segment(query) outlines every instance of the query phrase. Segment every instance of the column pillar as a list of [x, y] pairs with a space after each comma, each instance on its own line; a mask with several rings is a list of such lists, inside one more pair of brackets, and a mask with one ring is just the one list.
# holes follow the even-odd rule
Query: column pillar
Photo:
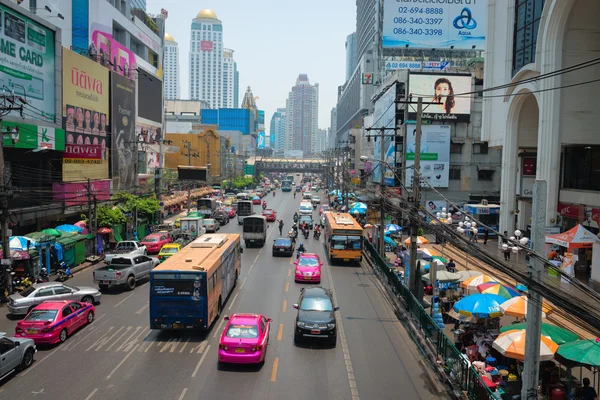
[[499, 229], [500, 233], [507, 231], [510, 233], [515, 230], [515, 220], [514, 215], [510, 211], [515, 209], [516, 199], [517, 167], [518, 162], [517, 151], [517, 123], [511, 124], [509, 120], [503, 148], [502, 149], [502, 158], [500, 202], [500, 212]]

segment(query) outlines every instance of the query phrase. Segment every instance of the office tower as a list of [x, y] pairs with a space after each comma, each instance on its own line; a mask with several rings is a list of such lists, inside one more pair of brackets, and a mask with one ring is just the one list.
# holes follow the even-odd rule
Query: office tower
[[316, 148], [316, 134], [318, 127], [318, 106], [319, 84], [311, 85], [306, 74], [300, 74], [290, 92], [286, 104], [286, 137], [285, 150], [302, 150], [305, 154], [312, 154]]
[[349, 80], [357, 65], [356, 42], [356, 33], [351, 33], [353, 34], [348, 35], [346, 39], [345, 45], [346, 53], [346, 76], [345, 78], [346, 82]]
[[164, 66], [164, 93], [165, 99], [169, 99], [172, 100], [180, 98], [179, 73], [180, 73], [179, 66], [179, 51], [178, 44], [170, 34], [166, 33], [165, 35]]
[[224, 49], [223, 68], [223, 90], [222, 107], [227, 108], [237, 108], [237, 102], [235, 98], [236, 87], [235, 86], [237, 82], [235, 75], [236, 75], [236, 63], [233, 57], [234, 51], [230, 49]]

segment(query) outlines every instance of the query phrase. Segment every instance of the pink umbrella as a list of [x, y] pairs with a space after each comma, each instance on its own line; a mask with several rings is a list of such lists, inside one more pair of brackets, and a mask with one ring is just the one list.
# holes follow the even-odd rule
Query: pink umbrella
[[78, 227], [82, 228], [82, 230], [81, 234], [87, 234], [88, 232], [87, 225], [86, 221], [79, 221], [74, 224], [74, 225]]

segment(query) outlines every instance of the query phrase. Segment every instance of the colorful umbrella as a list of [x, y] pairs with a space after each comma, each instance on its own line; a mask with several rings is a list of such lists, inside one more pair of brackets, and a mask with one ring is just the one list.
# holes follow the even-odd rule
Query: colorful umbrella
[[[527, 303], [528, 301], [527, 296], [522, 296], [514, 297], [505, 301], [501, 304], [501, 308], [502, 312], [506, 315], [513, 316], [519, 318], [525, 318], [527, 314]], [[542, 318], [546, 317], [545, 313], [550, 311], [552, 309], [550, 307], [542, 303]]]
[[516, 289], [519, 291], [524, 292], [528, 292], [528, 290], [527, 286], [524, 285], [520, 283], [516, 285]]
[[30, 238], [28, 238], [24, 236], [13, 236], [9, 238], [9, 245], [10, 249], [22, 250], [26, 250], [29, 248], [27, 247], [32, 248], [38, 245], [38, 243], [34, 240]]
[[510, 287], [503, 285], [499, 283], [491, 282], [487, 282], [477, 286], [477, 290], [481, 293], [491, 294], [495, 294], [505, 298], [505, 299], [509, 299], [520, 295], [516, 290]]
[[360, 214], [365, 214], [367, 211], [367, 205], [363, 203], [357, 202], [352, 205], [349, 211], [349, 213], [353, 215], [357, 213]]
[[66, 232], [70, 232], [81, 233], [83, 229], [84, 228], [75, 225], [67, 224], [62, 224], [64, 225], [57, 226], [55, 229], [58, 231]]
[[[436, 280], [440, 282], [441, 283], [452, 282], [456, 282], [459, 278], [460, 280], [460, 275], [446, 271], [438, 271], [436, 274]], [[430, 274], [426, 274], [421, 276], [421, 280], [427, 284], [431, 283], [430, 282]]]
[[387, 244], [395, 248], [396, 247], [398, 247], [398, 245], [395, 241], [388, 237], [384, 237], [384, 241], [386, 245]]
[[593, 367], [600, 366], [600, 338], [584, 340], [577, 340], [577, 341], [561, 345], [556, 353], [556, 358], [562, 365], [565, 360], [567, 366], [572, 366], [581, 365]]
[[385, 227], [384, 234], [387, 235], [388, 235], [401, 232], [402, 230], [402, 229], [399, 225], [393, 224], [386, 224]]
[[97, 232], [99, 234], [108, 234], [112, 232], [112, 230], [110, 228], [106, 227], [101, 227], [103, 228], [99, 228]]
[[48, 228], [41, 231], [41, 233], [43, 233], [47, 235], [56, 237], [60, 237], [63, 235], [57, 230], [52, 228]]
[[485, 275], [481, 275], [473, 276], [463, 281], [460, 286], [463, 288], [471, 290], [475, 290], [476, 289], [478, 285], [489, 282], [497, 282], [497, 280], [491, 276]]
[[[525, 356], [526, 331], [522, 330], [509, 330], [500, 334], [493, 343], [492, 347], [506, 357], [523, 361]], [[554, 353], [558, 350], [559, 345], [546, 336], [542, 335], [541, 337], [540, 350], [540, 361], [548, 361], [554, 359]]]
[[431, 257], [435, 260], [438, 260], [445, 264], [449, 263], [448, 262], [446, 259], [440, 256], [435, 256]]
[[[546, 323], [542, 323], [541, 330], [541, 334], [550, 338], [554, 342], [560, 345], [577, 341], [579, 339], [578, 335], [570, 331], [552, 324]], [[526, 330], [526, 323], [517, 323], [519, 324], [514, 324], [500, 328], [500, 333], [506, 332], [512, 330]]]
[[479, 271], [471, 270], [465, 270], [461, 271], [456, 272], [461, 275], [461, 277], [460, 281], [463, 282], [470, 278], [475, 276], [479, 276], [483, 275], [483, 273]]
[[[417, 244], [420, 245], [427, 244], [430, 242], [425, 237], [419, 236], [417, 238]], [[405, 240], [404, 244], [408, 246], [411, 242], [411, 238], [407, 238], [409, 239]]]
[[502, 316], [502, 312], [500, 310], [500, 305], [505, 299], [501, 296], [490, 294], [474, 294], [463, 298], [454, 305], [453, 309], [461, 315], [472, 316], [479, 318], [493, 318]]

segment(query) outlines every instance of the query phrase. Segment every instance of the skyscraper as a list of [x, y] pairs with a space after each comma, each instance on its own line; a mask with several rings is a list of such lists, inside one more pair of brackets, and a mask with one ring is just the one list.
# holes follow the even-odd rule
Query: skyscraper
[[277, 108], [277, 110], [272, 116], [270, 123], [270, 127], [271, 147], [276, 151], [283, 151], [285, 148], [286, 120], [286, 108]]
[[318, 155], [320, 154], [327, 149], [328, 145], [328, 130], [326, 129], [318, 129], [317, 132], [315, 142], [316, 146], [314, 150], [313, 149], [313, 153]]
[[131, 0], [131, 8], [138, 8], [144, 10], [142, 11], [146, 11], [146, 0]]
[[357, 0], [356, 2], [357, 8], [356, 33], [356, 63], [370, 49], [371, 49], [377, 44], [378, 38], [378, 20], [379, 0]]
[[223, 98], [221, 107], [228, 108], [237, 108], [237, 103], [235, 100], [235, 85], [236, 81], [235, 77], [236, 67], [236, 63], [233, 57], [234, 50], [229, 49], [224, 49], [223, 68]]
[[356, 33], [351, 33], [353, 34], [348, 35], [346, 39], [345, 45], [346, 53], [346, 82], [349, 80], [357, 65], [356, 40]]
[[312, 154], [316, 148], [316, 134], [318, 127], [318, 108], [319, 84], [311, 85], [306, 74], [300, 74], [288, 97], [286, 104], [286, 137], [285, 150], [301, 150], [306, 154]]
[[172, 100], [180, 98], [179, 73], [180, 73], [179, 66], [179, 51], [178, 44], [170, 34], [166, 33], [165, 36], [165, 47], [164, 52], [165, 56], [164, 63], [164, 93], [165, 99], [169, 99]]
[[237, 68], [237, 64], [238, 63], [234, 62], [234, 89], [233, 93], [234, 103], [234, 108], [237, 108], [239, 105], [239, 72]]
[[190, 87], [189, 94], [191, 100], [204, 100], [213, 108], [220, 108], [223, 104], [223, 61], [224, 57], [223, 40], [223, 31], [222, 24], [213, 11], [208, 9], [204, 9], [199, 12], [192, 22], [191, 27], [190, 52], [190, 69], [189, 73], [190, 81]]

